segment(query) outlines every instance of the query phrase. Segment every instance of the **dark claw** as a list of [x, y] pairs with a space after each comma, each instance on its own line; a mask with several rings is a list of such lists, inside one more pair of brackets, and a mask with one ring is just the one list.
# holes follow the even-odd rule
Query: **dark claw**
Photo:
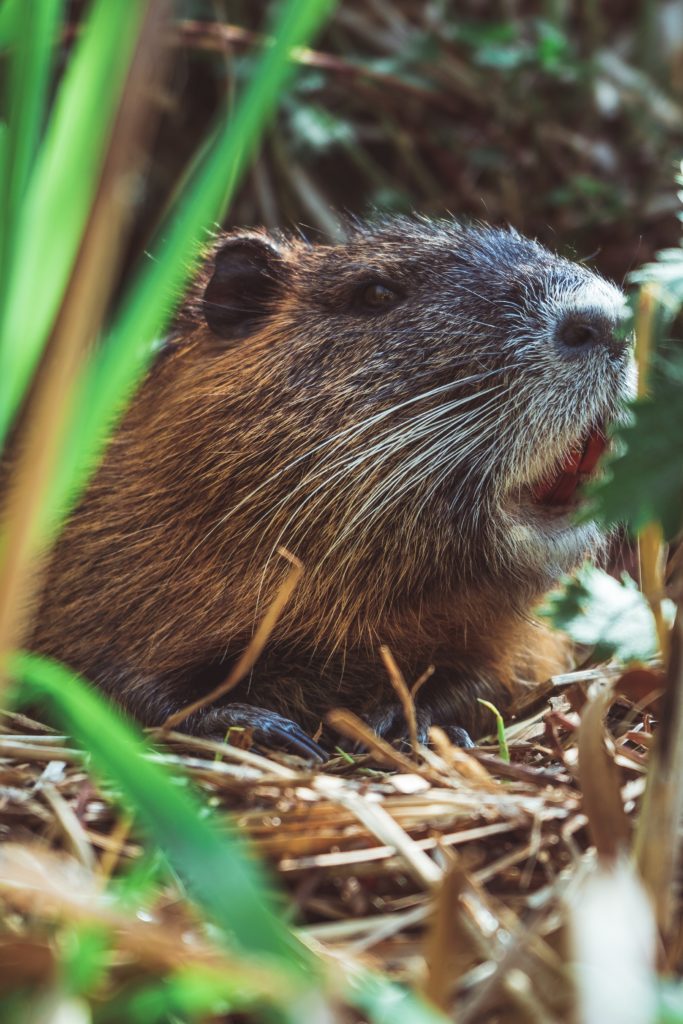
[[475, 747], [475, 744], [467, 731], [461, 727], [455, 726], [447, 726], [444, 731], [451, 742], [457, 746], [466, 749], [471, 749]]
[[[401, 706], [392, 704], [369, 718], [369, 724], [378, 735], [402, 750], [408, 750], [409, 744], [404, 713]], [[466, 749], [475, 747], [473, 740], [465, 729], [455, 725], [447, 725], [435, 719], [428, 709], [417, 707], [416, 712], [417, 737], [419, 744], [428, 745], [429, 741], [429, 730], [432, 725], [440, 726], [453, 744]]]
[[310, 737], [303, 730], [298, 724], [274, 712], [251, 705], [231, 704], [221, 707], [209, 709], [196, 722], [190, 723], [190, 731], [196, 734], [217, 735], [222, 739], [231, 727], [246, 728], [252, 731], [254, 742], [273, 749], [286, 748], [304, 757], [323, 762], [329, 758], [329, 754]]

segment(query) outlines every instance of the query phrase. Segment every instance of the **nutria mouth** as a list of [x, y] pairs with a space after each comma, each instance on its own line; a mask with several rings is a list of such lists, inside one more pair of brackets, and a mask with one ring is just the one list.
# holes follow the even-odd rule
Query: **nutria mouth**
[[602, 424], [596, 424], [586, 434], [581, 445], [572, 450], [554, 475], [544, 477], [531, 488], [532, 499], [535, 504], [554, 508], [570, 506], [576, 504], [578, 488], [594, 474], [598, 461], [608, 446], [608, 441]]

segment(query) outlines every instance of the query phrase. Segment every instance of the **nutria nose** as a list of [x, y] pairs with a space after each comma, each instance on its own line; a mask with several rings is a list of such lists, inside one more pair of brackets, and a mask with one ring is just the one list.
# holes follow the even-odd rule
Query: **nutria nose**
[[581, 356], [598, 347], [605, 347], [614, 356], [620, 355], [626, 347], [627, 340], [623, 324], [602, 312], [590, 310], [573, 311], [564, 315], [557, 325], [555, 331], [555, 339], [566, 355]]

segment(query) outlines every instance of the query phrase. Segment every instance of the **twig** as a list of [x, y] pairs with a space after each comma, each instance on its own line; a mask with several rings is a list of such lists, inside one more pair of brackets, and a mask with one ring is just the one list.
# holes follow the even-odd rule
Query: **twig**
[[381, 738], [365, 723], [350, 711], [343, 709], [334, 709], [326, 715], [326, 722], [344, 737], [362, 745], [381, 763], [391, 768], [397, 768], [402, 771], [410, 773], [416, 772], [416, 766], [406, 757]]
[[390, 681], [402, 705], [407, 725], [411, 749], [415, 755], [418, 749], [417, 724], [414, 701], [412, 695], [398, 666], [388, 646], [380, 645], [380, 654], [389, 675]]
[[230, 672], [226, 679], [206, 695], [169, 716], [159, 729], [162, 734], [174, 729], [193, 713], [223, 697], [239, 683], [253, 667], [265, 646], [282, 613], [286, 607], [303, 573], [303, 565], [299, 559], [281, 546], [277, 552], [292, 564], [293, 568], [281, 585], [270, 606], [247, 647]]
[[673, 925], [675, 901], [675, 881], [681, 843], [680, 824], [683, 805], [683, 612], [679, 606], [671, 636], [671, 651], [667, 672], [667, 685], [662, 700], [662, 718], [656, 733], [648, 770], [647, 783], [637, 827], [634, 852], [641, 876], [653, 900], [657, 923], [664, 936], [668, 935]]
[[[657, 521], [646, 525], [639, 534], [639, 552], [641, 588], [651, 607], [655, 621], [660, 650], [665, 663], [668, 657], [669, 639], [669, 630], [662, 612], [661, 601], [664, 594], [664, 569], [665, 561], [662, 529]], [[636, 321], [636, 356], [638, 368], [638, 395], [641, 399], [648, 394], [650, 370], [654, 340], [654, 321], [658, 306], [658, 285], [648, 283], [643, 286], [640, 293]]]

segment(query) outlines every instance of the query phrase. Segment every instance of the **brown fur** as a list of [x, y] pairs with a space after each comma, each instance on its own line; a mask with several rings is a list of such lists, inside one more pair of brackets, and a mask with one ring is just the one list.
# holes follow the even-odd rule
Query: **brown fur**
[[[555, 466], [597, 416], [608, 417], [624, 384], [625, 360], [588, 353], [551, 392], [566, 357], [532, 345], [551, 335], [553, 309], [596, 286], [590, 273], [511, 233], [401, 219], [359, 231], [347, 245], [326, 247], [251, 233], [219, 240], [216, 275], [212, 255], [179, 316], [176, 328], [111, 442], [103, 463], [56, 547], [31, 646], [61, 659], [100, 685], [145, 723], [158, 723], [229, 673], [289, 568], [274, 551], [283, 543], [305, 563], [303, 580], [254, 672], [229, 699], [279, 712], [313, 731], [329, 707], [350, 706], [391, 737], [405, 728], [378, 654], [379, 644], [388, 644], [409, 683], [433, 663], [436, 671], [417, 701], [422, 736], [432, 722], [478, 730], [482, 721], [475, 695], [504, 704], [519, 682], [535, 683], [567, 664], [565, 647], [528, 616], [533, 603], [596, 541], [597, 532], [557, 534], [551, 520], [522, 503], [515, 516], [539, 526], [539, 543], [521, 540], [501, 509], [530, 482]], [[388, 281], [401, 300], [387, 311], [362, 308], [366, 279]], [[464, 404], [441, 413], [453, 379]], [[416, 410], [436, 413], [413, 437]], [[582, 373], [591, 395], [566, 393]], [[215, 716], [191, 723], [198, 730], [217, 728]], [[606, 309], [617, 293], [601, 281]], [[472, 437], [472, 455], [459, 454]]]

